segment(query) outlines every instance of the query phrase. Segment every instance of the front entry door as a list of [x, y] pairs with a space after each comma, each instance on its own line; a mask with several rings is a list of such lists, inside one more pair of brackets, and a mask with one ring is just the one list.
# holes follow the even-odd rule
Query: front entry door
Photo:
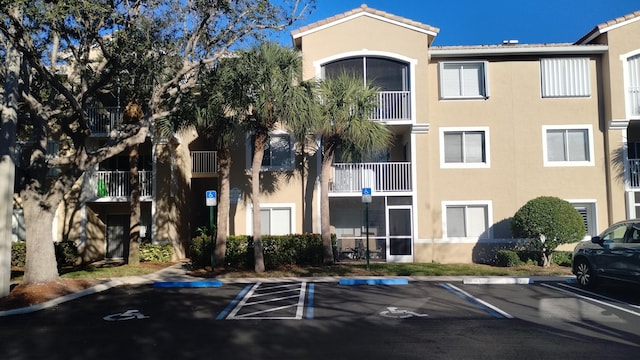
[[412, 220], [412, 210], [411, 206], [389, 206], [387, 209], [387, 218], [388, 222], [387, 227], [388, 231], [387, 238], [387, 262], [413, 262]]
[[107, 244], [106, 259], [124, 259], [128, 254], [129, 221], [129, 215], [109, 215], [107, 218], [107, 223], [106, 242]]

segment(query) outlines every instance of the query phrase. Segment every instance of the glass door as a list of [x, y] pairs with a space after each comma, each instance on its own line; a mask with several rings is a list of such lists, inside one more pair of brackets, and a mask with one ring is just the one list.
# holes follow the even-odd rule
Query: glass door
[[389, 206], [387, 209], [387, 255], [387, 261], [392, 262], [413, 262], [412, 221], [412, 210], [411, 206]]

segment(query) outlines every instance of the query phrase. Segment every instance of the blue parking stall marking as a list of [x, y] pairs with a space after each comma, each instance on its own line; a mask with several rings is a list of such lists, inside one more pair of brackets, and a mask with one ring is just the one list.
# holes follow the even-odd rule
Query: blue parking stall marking
[[314, 292], [315, 284], [311, 283], [308, 287], [307, 305], [306, 318], [309, 319], [313, 319], [314, 313]]
[[159, 288], [178, 287], [186, 287], [190, 288], [201, 287], [222, 287], [222, 282], [218, 280], [214, 280], [212, 281], [158, 281], [153, 283], [153, 287]]
[[245, 287], [234, 299], [216, 318], [216, 320], [223, 320], [230, 312], [236, 305], [245, 295], [251, 288], [254, 285], [249, 285], [245, 286]]
[[373, 279], [363, 279], [345, 278], [339, 280], [339, 285], [408, 285], [408, 279], [395, 278]]
[[449, 283], [441, 283], [440, 286], [463, 299], [469, 302], [488, 313], [497, 318], [507, 318], [511, 319], [513, 316], [484, 301], [475, 297], [461, 289], [460, 289]]

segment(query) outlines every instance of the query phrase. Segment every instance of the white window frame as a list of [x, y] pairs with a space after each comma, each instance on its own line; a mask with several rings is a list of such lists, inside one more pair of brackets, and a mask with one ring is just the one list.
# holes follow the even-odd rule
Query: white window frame
[[[486, 99], [490, 97], [489, 86], [489, 75], [488, 77], [489, 70], [488, 61], [484, 61], [444, 61], [439, 63], [439, 71], [440, 99], [443, 100], [470, 99]], [[461, 94], [456, 96], [454, 95], [446, 95], [445, 86], [445, 66], [449, 66], [452, 65], [459, 65], [462, 69], [466, 65], [480, 65], [482, 73], [482, 79], [483, 83], [479, 89], [480, 95], [469, 95]], [[461, 84], [460, 89], [462, 93], [464, 88], [464, 84]], [[463, 77], [458, 76], [459, 81], [463, 81]]]
[[[277, 165], [261, 166], [261, 171], [290, 171], [294, 169], [294, 141], [293, 136], [289, 133], [285, 131], [279, 130], [274, 130], [269, 133], [268, 141], [271, 141], [272, 137], [280, 137], [287, 136], [289, 139], [289, 159], [286, 163], [281, 165]], [[252, 134], [247, 134], [246, 141], [246, 167], [249, 171], [252, 166], [253, 151]]]
[[586, 212], [584, 216], [586, 223], [586, 230], [585, 239], [593, 236], [598, 235], [597, 228], [597, 208], [595, 199], [567, 199], [566, 201], [576, 208], [579, 212], [578, 208], [584, 208]]
[[[561, 167], [584, 166], [595, 166], [594, 153], [594, 138], [592, 125], [588, 124], [582, 124], [578, 125], [548, 125], [542, 126], [542, 137], [543, 159], [543, 165], [546, 167]], [[573, 161], [569, 160], [563, 161], [548, 161], [548, 153], [547, 132], [550, 130], [586, 130], [588, 138], [588, 154], [589, 160], [585, 161]]]
[[[493, 232], [492, 228], [493, 220], [492, 200], [476, 200], [474, 201], [444, 201], [441, 203], [442, 223], [442, 230], [443, 238], [452, 241], [468, 242], [469, 239], [476, 241], [482, 239], [489, 239], [493, 238]], [[486, 211], [485, 218], [485, 236], [481, 237], [450, 237], [447, 232], [447, 207], [465, 207], [465, 209], [469, 207], [484, 207]], [[467, 228], [464, 233], [468, 233]]]
[[[296, 207], [294, 203], [265, 203], [260, 205], [260, 210], [284, 209], [288, 209], [290, 212], [290, 228], [291, 234], [295, 234], [297, 230], [296, 229], [296, 221], [295, 223], [296, 215]], [[253, 206], [249, 204], [246, 214], [247, 233], [252, 235], [253, 231]]]
[[[442, 127], [439, 132], [440, 144], [440, 164], [441, 168], [490, 168], [490, 134], [489, 127]], [[447, 163], [445, 160], [445, 133], [460, 132], [464, 133], [469, 132], [484, 132], [484, 143], [485, 161], [472, 163], [463, 162], [459, 163]]]
[[540, 72], [541, 98], [591, 97], [591, 91], [590, 58], [586, 57], [573, 57], [569, 58], [540, 58]]
[[[633, 84], [632, 81], [633, 74], [639, 78], [633, 79], [639, 83], [640, 83], [640, 73], [634, 73], [634, 70], [631, 68], [629, 63], [631, 59], [637, 56], [640, 56], [640, 50], [635, 50], [625, 54], [620, 55], [620, 59], [622, 63], [623, 73], [623, 80], [625, 96], [625, 113], [627, 119], [640, 119], [640, 109], [635, 115], [632, 108], [634, 104], [631, 93]], [[640, 97], [640, 93], [636, 93], [635, 97]], [[640, 87], [634, 90], [636, 91], [640, 91]]]

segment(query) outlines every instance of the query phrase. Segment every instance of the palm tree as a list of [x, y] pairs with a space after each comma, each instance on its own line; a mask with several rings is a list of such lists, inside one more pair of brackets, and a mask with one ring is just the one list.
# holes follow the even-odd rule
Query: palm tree
[[382, 123], [369, 120], [370, 116], [377, 105], [377, 89], [364, 85], [362, 78], [347, 74], [342, 74], [334, 78], [330, 78], [320, 81], [317, 88], [318, 112], [311, 122], [305, 125], [313, 133], [320, 138], [322, 152], [321, 171], [321, 234], [323, 245], [323, 262], [330, 265], [334, 262], [330, 228], [329, 188], [330, 172], [336, 155], [336, 151], [340, 146], [344, 159], [358, 159], [365, 155], [374, 153], [389, 146], [392, 140], [392, 136], [388, 128]]
[[239, 83], [235, 65], [237, 61], [234, 57], [220, 61], [215, 68], [209, 70], [203, 74], [200, 94], [196, 111], [196, 128], [199, 134], [204, 134], [214, 146], [217, 151], [218, 172], [220, 180], [220, 184], [217, 208], [217, 221], [215, 251], [215, 261], [219, 264], [224, 263], [226, 251], [230, 203], [230, 175], [232, 160], [231, 146], [235, 141], [238, 127], [240, 122], [239, 117], [242, 113], [238, 108], [243, 95], [239, 92], [242, 87]]
[[260, 209], [260, 171], [263, 160], [265, 148], [268, 143], [270, 131], [274, 130], [278, 124], [286, 124], [288, 120], [295, 117], [295, 106], [291, 106], [295, 101], [297, 91], [296, 86], [301, 77], [302, 64], [300, 54], [294, 50], [274, 43], [264, 42], [239, 55], [243, 65], [240, 70], [240, 81], [247, 80], [248, 85], [243, 92], [246, 96], [245, 108], [248, 114], [244, 122], [245, 129], [252, 134], [253, 146], [253, 154], [251, 172], [253, 217], [253, 230], [255, 265], [255, 272], [261, 272], [265, 271], [261, 232]]

